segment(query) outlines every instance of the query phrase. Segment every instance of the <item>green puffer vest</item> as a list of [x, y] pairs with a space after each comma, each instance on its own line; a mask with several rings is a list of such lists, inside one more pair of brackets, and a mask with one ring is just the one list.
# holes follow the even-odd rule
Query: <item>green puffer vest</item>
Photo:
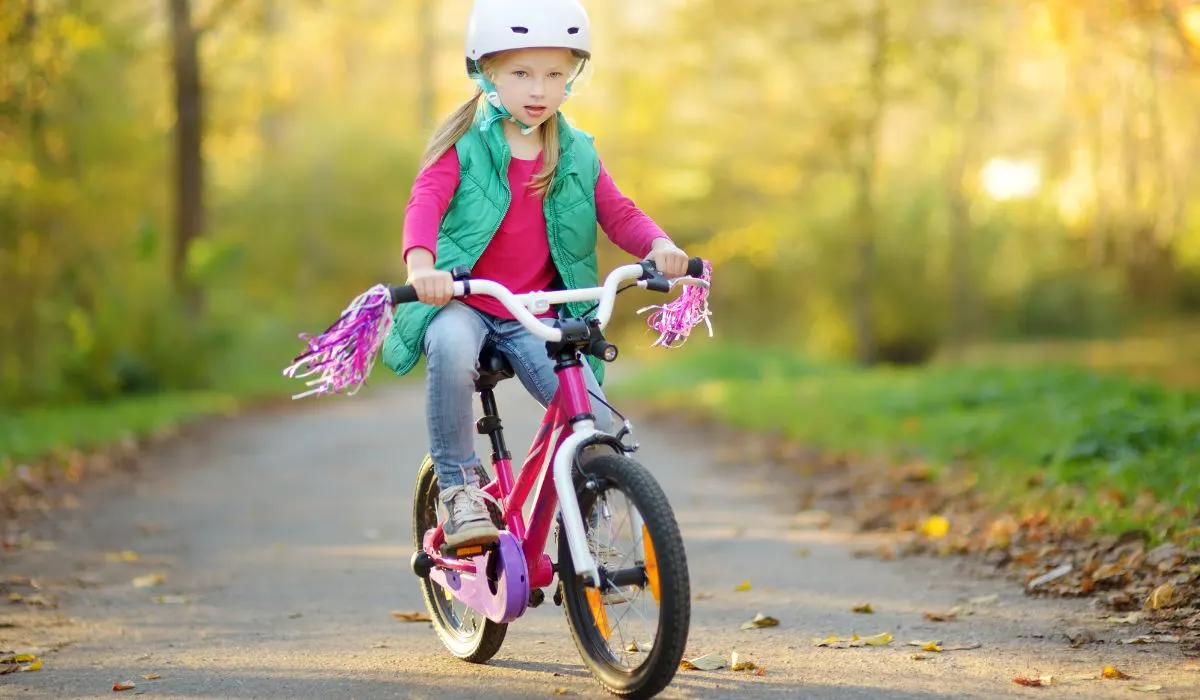
[[[460, 265], [474, 266], [497, 231], [512, 200], [507, 178], [510, 152], [500, 121], [495, 123], [484, 133], [475, 125], [455, 144], [460, 166], [460, 182], [439, 227], [435, 268], [448, 271]], [[597, 219], [594, 187], [599, 175], [599, 160], [590, 135], [569, 125], [559, 112], [560, 160], [553, 183], [543, 202], [551, 255], [564, 289], [599, 286], [596, 246]], [[397, 305], [393, 325], [383, 345], [382, 362], [397, 375], [407, 374], [416, 365], [422, 352], [425, 333], [439, 308], [417, 302]], [[565, 305], [569, 315], [580, 315], [594, 303], [576, 302]], [[588, 358], [599, 382], [604, 380], [603, 363], [596, 358]]]

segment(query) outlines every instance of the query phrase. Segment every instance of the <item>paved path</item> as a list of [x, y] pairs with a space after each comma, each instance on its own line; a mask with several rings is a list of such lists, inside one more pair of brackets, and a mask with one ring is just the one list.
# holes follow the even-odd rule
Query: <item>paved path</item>
[[[485, 667], [449, 658], [427, 624], [396, 622], [389, 612], [424, 609], [409, 566], [411, 489], [425, 442], [421, 389], [392, 383], [347, 400], [309, 401], [297, 410], [243, 417], [156, 451], [137, 476], [117, 475], [88, 486], [77, 509], [58, 513], [40, 525], [36, 536], [54, 544], [4, 555], [4, 574], [34, 576], [60, 607], [46, 611], [16, 603], [0, 609], [0, 650], [42, 649], [43, 670], [0, 676], [0, 696], [26, 698], [113, 698], [113, 681], [134, 680], [133, 694], [179, 698], [546, 698], [560, 688], [575, 697], [608, 697], [584, 671], [559, 608], [548, 602], [511, 627], [503, 650]], [[674, 504], [687, 544], [695, 602], [688, 657], [733, 651], [767, 669], [762, 677], [743, 673], [682, 671], [661, 698], [1115, 698], [1142, 697], [1130, 687], [1153, 682], [1164, 687], [1152, 697], [1200, 698], [1200, 672], [1168, 645], [1131, 647], [1108, 643], [1070, 649], [1061, 633], [1082, 624], [1109, 641], [1138, 631], [1103, 624], [1083, 601], [1031, 601], [1009, 582], [972, 578], [950, 562], [921, 559], [889, 562], [852, 555], [871, 541], [794, 517], [787, 480], [760, 465], [716, 463], [717, 446], [701, 444], [697, 435], [648, 424], [639, 427], [640, 459], [652, 467]], [[514, 451], [527, 447], [534, 425], [531, 402], [514, 381], [500, 388], [501, 407]], [[1097, 673], [1113, 663], [1136, 680], [1079, 682], [1050, 689], [1019, 688], [1012, 677]], [[889, 631], [896, 640], [887, 648], [816, 648], [812, 640]], [[954, 623], [926, 622], [922, 614], [993, 594], [999, 598]], [[912, 639], [983, 646], [913, 660]], [[742, 631], [738, 626], [760, 611], [780, 619], [779, 627]], [[133, 578], [161, 570], [168, 578], [156, 588], [136, 588]], [[105, 552], [136, 550], [137, 562], [106, 561]], [[871, 616], [850, 611], [858, 603], [872, 603]], [[156, 596], [184, 596], [186, 603], [156, 602]], [[734, 591], [743, 579], [751, 581], [750, 591]]]

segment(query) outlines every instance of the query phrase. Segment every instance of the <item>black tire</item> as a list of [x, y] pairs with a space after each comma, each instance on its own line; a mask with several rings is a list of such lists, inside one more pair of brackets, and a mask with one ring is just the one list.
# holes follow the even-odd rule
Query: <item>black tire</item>
[[[434, 628], [441, 641], [454, 656], [472, 663], [486, 663], [501, 649], [508, 625], [494, 622], [477, 613], [478, 623], [468, 627], [453, 607], [455, 603], [469, 611], [462, 603], [447, 598], [439, 585], [430, 578], [418, 578], [419, 585]], [[419, 471], [414, 495], [413, 526], [415, 542], [415, 551], [421, 551], [424, 532], [438, 524], [439, 487], [436, 472], [432, 462], [427, 456]], [[484, 469], [480, 467], [480, 483], [486, 483], [489, 479]]]
[[[640, 512], [656, 556], [660, 587], [659, 614], [653, 646], [640, 666], [631, 670], [618, 665], [596, 623], [587, 600], [587, 588], [575, 574], [566, 536], [559, 523], [559, 572], [565, 613], [577, 648], [594, 677], [609, 692], [625, 698], [650, 698], [662, 691], [674, 678], [685, 650], [690, 624], [690, 586], [685, 549], [673, 511], [662, 489], [649, 472], [634, 460], [622, 455], [605, 455], [589, 461], [577, 479], [577, 494], [586, 525], [588, 515], [600, 494], [609, 489], [621, 491]], [[589, 480], [597, 486], [593, 489], [587, 487]]]

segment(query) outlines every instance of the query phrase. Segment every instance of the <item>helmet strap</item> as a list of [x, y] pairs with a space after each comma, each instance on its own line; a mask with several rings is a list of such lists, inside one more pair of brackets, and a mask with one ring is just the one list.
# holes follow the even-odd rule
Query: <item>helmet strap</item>
[[516, 119], [504, 106], [498, 94], [498, 90], [491, 80], [482, 74], [477, 72], [474, 77], [475, 81], [480, 88], [487, 103], [491, 108], [490, 112], [480, 125], [480, 131], [486, 131], [498, 120], [506, 119], [516, 124], [520, 127], [522, 135], [530, 135], [537, 127], [527, 125]]

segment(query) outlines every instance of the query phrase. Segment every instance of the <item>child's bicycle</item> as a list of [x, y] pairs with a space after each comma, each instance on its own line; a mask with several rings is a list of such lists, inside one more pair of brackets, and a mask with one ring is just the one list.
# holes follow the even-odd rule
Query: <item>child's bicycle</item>
[[[618, 349], [602, 336], [618, 293], [635, 286], [668, 293], [674, 285], [690, 286], [678, 301], [658, 311], [663, 344], [681, 343], [693, 324], [707, 320], [708, 266], [698, 258], [689, 261], [688, 276], [669, 281], [648, 261], [619, 267], [609, 274], [602, 287], [515, 295], [497, 282], [469, 278], [464, 270], [455, 271], [454, 295], [485, 294], [500, 300], [529, 331], [545, 341], [560, 383], [519, 472], [514, 476], [493, 390], [514, 372], [503, 355], [486, 346], [481, 354], [476, 385], [484, 411], [476, 429], [491, 440], [494, 480], [481, 467], [480, 482], [502, 508], [491, 511], [500, 534], [496, 544], [447, 548], [442, 529], [446, 517], [432, 460], [426, 457], [417, 475], [413, 519], [415, 550], [411, 562], [437, 635], [454, 656], [477, 664], [488, 660], [500, 649], [509, 623], [541, 604], [557, 573], [553, 602], [563, 606], [575, 644], [593, 675], [611, 693], [630, 698], [651, 698], [670, 684], [682, 659], [690, 624], [690, 586], [684, 546], [670, 503], [650, 472], [629, 456], [638, 447], [623, 440], [631, 433], [628, 420], [615, 436], [596, 430], [582, 364], [588, 354], [612, 363]], [[337, 323], [322, 338], [339, 338], [342, 343], [311, 343], [310, 359], [319, 355], [338, 367], [356, 364], [359, 383], [366, 376], [379, 336], [364, 337], [388, 324], [375, 313], [360, 314], [363, 309], [378, 307], [389, 317], [392, 305], [418, 300], [412, 286], [378, 287], [374, 291], [387, 297], [380, 303], [363, 302], [348, 308], [340, 334]], [[595, 317], [560, 318], [548, 326], [534, 315], [560, 303], [598, 300]], [[556, 522], [557, 562], [544, 552], [552, 523]], [[522, 509], [537, 485], [527, 521]], [[315, 393], [329, 393], [329, 377], [309, 384], [327, 383]], [[304, 355], [286, 373], [294, 374]], [[360, 349], [370, 348], [364, 360]]]

